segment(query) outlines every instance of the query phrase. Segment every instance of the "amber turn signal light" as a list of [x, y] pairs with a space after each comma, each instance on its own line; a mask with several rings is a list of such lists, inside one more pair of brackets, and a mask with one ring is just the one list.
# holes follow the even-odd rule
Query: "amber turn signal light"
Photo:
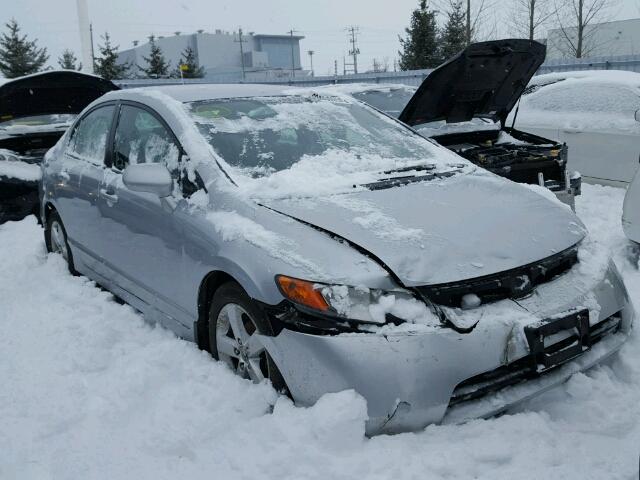
[[325, 311], [329, 309], [329, 306], [319, 291], [314, 287], [315, 283], [281, 275], [276, 276], [276, 282], [284, 296], [294, 302], [316, 310]]

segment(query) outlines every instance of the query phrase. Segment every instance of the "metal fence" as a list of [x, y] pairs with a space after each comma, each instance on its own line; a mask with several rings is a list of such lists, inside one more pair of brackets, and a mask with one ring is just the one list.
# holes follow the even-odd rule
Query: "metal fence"
[[[397, 72], [379, 72], [343, 75], [329, 76], [309, 76], [279, 79], [268, 78], [235, 83], [254, 83], [305, 86], [317, 86], [331, 84], [365, 83], [380, 84], [403, 84], [418, 87], [433, 69], [426, 69]], [[596, 57], [581, 59], [570, 59], [548, 60], [540, 68], [536, 74], [578, 70], [622, 70], [640, 72], [640, 55], [626, 55], [624, 56]], [[171, 85], [184, 83], [193, 84], [204, 83], [208, 84], [223, 83], [230, 83], [228, 78], [191, 79], [187, 79], [183, 81], [179, 79], [125, 79], [115, 81], [120, 87], [127, 88], [146, 86]]]

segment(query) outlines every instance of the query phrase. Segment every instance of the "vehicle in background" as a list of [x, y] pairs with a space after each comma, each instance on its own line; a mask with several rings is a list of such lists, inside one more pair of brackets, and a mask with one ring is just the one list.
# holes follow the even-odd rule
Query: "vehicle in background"
[[543, 62], [547, 48], [538, 42], [520, 39], [506, 39], [472, 44], [429, 74], [398, 118], [421, 133], [474, 163], [494, 173], [520, 183], [541, 185], [553, 191], [559, 199], [573, 207], [575, 194], [579, 196], [581, 189], [580, 175], [567, 171], [567, 146], [556, 141], [506, 126], [507, 117], [518, 101], [528, 82]]
[[576, 215], [545, 194], [493, 175], [374, 109], [349, 97], [274, 86], [241, 84], [181, 86], [109, 92], [88, 107], [44, 159], [41, 211], [47, 248], [64, 256], [71, 271], [86, 275], [144, 313], [146, 320], [160, 323], [182, 337], [193, 340], [242, 377], [259, 382], [267, 379], [301, 405], [312, 405], [325, 393], [353, 389], [367, 400], [369, 434], [421, 429], [424, 425], [494, 415], [559, 383], [615, 353], [628, 338], [634, 313], [616, 266], [590, 237]]
[[349, 95], [360, 101], [364, 102], [388, 115], [397, 118], [412, 97], [416, 91], [416, 87], [399, 84], [374, 84], [354, 83], [352, 84], [341, 84], [318, 87], [318, 91], [325, 89], [331, 92], [337, 92]]
[[0, 223], [10, 220], [19, 220], [30, 214], [38, 214], [38, 183], [41, 173], [40, 164], [46, 152], [57, 142], [74, 120], [75, 116], [90, 103], [107, 92], [119, 88], [111, 82], [95, 76], [68, 70], [62, 71], [49, 71], [5, 81], [0, 86]]
[[579, 171], [586, 182], [625, 187], [634, 178], [640, 155], [640, 72], [611, 71], [581, 71], [552, 73], [533, 77], [523, 94], [519, 106], [507, 123], [515, 121], [516, 127], [531, 133], [557, 139], [567, 144], [570, 152], [569, 168]]

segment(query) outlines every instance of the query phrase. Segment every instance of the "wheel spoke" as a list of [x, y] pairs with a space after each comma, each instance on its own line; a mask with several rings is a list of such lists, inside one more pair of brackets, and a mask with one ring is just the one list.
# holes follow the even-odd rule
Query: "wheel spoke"
[[227, 336], [217, 336], [216, 340], [217, 346], [216, 344], [217, 350], [219, 355], [225, 355], [229, 357], [239, 358], [237, 342], [234, 339]]
[[250, 358], [247, 367], [248, 373], [251, 380], [258, 383], [264, 380], [264, 376], [260, 367], [260, 357]]
[[246, 344], [247, 349], [247, 353], [250, 358], [254, 358], [257, 357], [264, 352], [265, 349], [264, 346], [256, 334], [249, 336]]
[[249, 337], [247, 332], [242, 321], [242, 311], [234, 305], [231, 305], [227, 312], [228, 317], [231, 328], [236, 339], [243, 344], [245, 344]]

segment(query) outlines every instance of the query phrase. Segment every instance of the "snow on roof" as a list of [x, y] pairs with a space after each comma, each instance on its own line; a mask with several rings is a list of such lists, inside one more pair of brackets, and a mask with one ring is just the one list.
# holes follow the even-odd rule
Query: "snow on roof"
[[316, 88], [330, 90], [330, 91], [351, 95], [357, 93], [373, 91], [380, 92], [389, 92], [395, 90], [403, 90], [414, 91], [418, 88], [402, 84], [382, 84], [360, 83], [349, 83], [345, 84], [336, 84], [326, 85]]
[[156, 91], [171, 97], [180, 102], [184, 103], [223, 98], [254, 97], [288, 95], [293, 91], [295, 92], [295, 87], [284, 85], [244, 84], [193, 84], [191, 85], [177, 85], [142, 87], [115, 91], [108, 94], [109, 98], [121, 98], [135, 96], [141, 94], [145, 94], [151, 91]]
[[542, 85], [568, 79], [580, 80], [601, 81], [609, 83], [615, 83], [624, 84], [635, 87], [640, 87], [640, 73], [627, 71], [613, 70], [583, 70], [579, 71], [555, 72], [536, 76], [531, 79], [529, 85]]

